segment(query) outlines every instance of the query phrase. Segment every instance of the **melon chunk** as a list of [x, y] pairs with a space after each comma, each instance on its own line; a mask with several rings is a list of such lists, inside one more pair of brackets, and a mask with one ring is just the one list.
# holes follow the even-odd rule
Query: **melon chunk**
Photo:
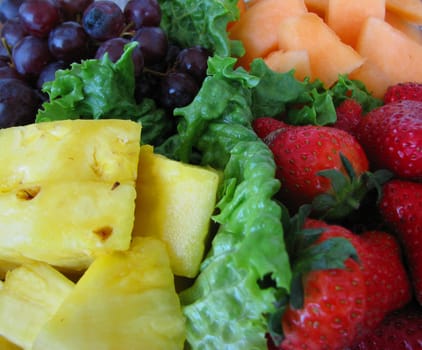
[[324, 18], [328, 7], [328, 1], [330, 0], [305, 0], [305, 4], [308, 10], [308, 11], [313, 12]]
[[218, 186], [220, 177], [218, 173], [212, 169], [178, 162], [154, 153], [151, 146], [146, 145], [141, 147], [139, 162], [139, 174], [137, 182], [137, 189], [138, 195], [136, 200], [135, 219], [133, 236], [148, 236], [157, 238], [165, 243], [169, 254], [172, 271], [176, 275], [186, 277], [195, 277], [198, 273], [200, 264], [202, 260], [210, 227], [210, 219], [215, 207]]
[[401, 31], [409, 37], [414, 40], [422, 46], [422, 31], [419, 26], [404, 19], [395, 13], [390, 11], [386, 11], [385, 21], [395, 28]]
[[239, 59], [239, 64], [248, 69], [251, 61], [255, 58], [264, 57], [270, 52], [277, 49], [277, 33], [276, 29], [281, 19], [288, 16], [301, 14], [307, 11], [303, 0], [260, 0], [246, 11], [240, 18], [231, 28], [229, 34], [230, 38], [234, 40], [241, 40], [245, 48], [245, 55]]
[[358, 52], [368, 60], [372, 64], [378, 67], [379, 71], [387, 76], [390, 84], [409, 81], [422, 81], [422, 46], [407, 36], [384, 21], [377, 18], [370, 17], [366, 21], [362, 28], [356, 48]]
[[397, 14], [406, 20], [422, 26], [422, 0], [386, 0], [386, 9]]
[[354, 47], [362, 25], [366, 18], [371, 16], [384, 19], [385, 15], [385, 0], [352, 0], [354, 1], [346, 0], [329, 0], [325, 21], [337, 34], [343, 42]]
[[297, 79], [302, 80], [308, 77], [312, 77], [309, 56], [308, 52], [306, 50], [288, 51], [278, 50], [270, 53], [264, 60], [268, 67], [277, 72], [282, 73], [287, 72], [294, 69], [294, 75]]
[[339, 74], [346, 74], [351, 72], [363, 64], [364, 60], [351, 46], [344, 44], [332, 29], [317, 15], [313, 13], [308, 13], [297, 16], [293, 16], [283, 19], [280, 23], [278, 34], [279, 49], [288, 50], [307, 50], [309, 54], [310, 60], [311, 70], [314, 76], [319, 78], [327, 87], [331, 86], [337, 79]]
[[349, 78], [362, 81], [365, 85], [367, 89], [373, 96], [378, 98], [382, 98], [388, 86], [392, 84], [392, 82], [388, 75], [380, 69], [377, 65], [370, 61], [366, 60], [361, 67], [358, 68], [349, 75]]

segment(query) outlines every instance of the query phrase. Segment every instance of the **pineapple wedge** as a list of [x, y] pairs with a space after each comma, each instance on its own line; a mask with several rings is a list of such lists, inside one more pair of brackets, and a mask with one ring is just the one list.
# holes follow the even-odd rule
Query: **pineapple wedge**
[[28, 125], [0, 130], [0, 148], [8, 151], [1, 154], [2, 166], [0, 170], [0, 260], [18, 264], [23, 263], [29, 259], [43, 261], [61, 268], [76, 270], [85, 270], [100, 252], [115, 250], [125, 250], [129, 248], [134, 219], [136, 190], [135, 185], [137, 176], [140, 145], [141, 126], [137, 123], [127, 120], [68, 120]]
[[80, 119], [50, 122], [0, 129], [0, 149], [4, 150], [1, 155], [0, 180], [0, 192], [7, 192], [23, 184], [29, 184], [41, 181], [55, 182], [91, 180], [109, 182], [135, 182], [137, 175], [137, 168], [139, 153], [141, 129], [140, 124], [126, 120], [85, 120]]
[[12, 343], [5, 338], [4, 337], [0, 337], [0, 349], [3, 350], [18, 350], [22, 349], [22, 348]]
[[34, 343], [33, 350], [44, 350], [48, 349], [61, 350], [91, 350], [96, 349], [119, 350], [142, 350], [183, 349], [185, 334], [185, 326], [180, 304], [175, 288], [167, 252], [163, 243], [155, 238], [134, 238], [131, 249], [125, 252], [115, 252], [98, 257], [92, 264], [77, 283], [74, 289], [55, 314], [42, 329]]
[[173, 273], [178, 276], [193, 278], [197, 275], [203, 256], [210, 227], [210, 219], [215, 207], [217, 193], [220, 177], [218, 172], [209, 168], [187, 164], [169, 159], [161, 155], [154, 154], [151, 146], [145, 145], [141, 147], [137, 185], [138, 196], [136, 202], [133, 236], [151, 236], [159, 239], [166, 243]]
[[118, 185], [112, 183], [89, 181], [83, 182], [64, 182], [42, 183], [19, 187], [15, 190], [7, 193], [0, 194], [0, 259], [10, 262], [21, 263], [28, 259], [43, 261], [55, 266], [75, 270], [85, 269], [100, 252], [118, 250], [124, 250], [129, 249], [134, 218], [136, 191], [133, 185], [122, 183]]
[[42, 327], [51, 317], [74, 288], [74, 283], [69, 280], [56, 270], [47, 264], [38, 262], [34, 262], [22, 266], [8, 272], [5, 281], [2, 285], [0, 291], [0, 334], [11, 342], [25, 349], [31, 349], [32, 344]]

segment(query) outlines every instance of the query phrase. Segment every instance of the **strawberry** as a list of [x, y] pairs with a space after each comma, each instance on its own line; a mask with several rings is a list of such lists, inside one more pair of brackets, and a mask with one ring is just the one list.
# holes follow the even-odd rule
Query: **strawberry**
[[407, 350], [412, 350], [421, 349], [422, 343], [422, 310], [420, 306], [415, 303], [410, 303], [403, 308], [394, 311], [387, 315], [380, 325], [366, 337], [353, 346], [350, 350]]
[[[318, 269], [312, 269], [302, 274], [303, 292], [303, 301], [300, 307], [295, 306], [296, 302], [291, 302], [281, 310], [281, 337], [268, 338], [269, 349], [291, 350], [300, 349], [344, 349], [365, 336], [378, 325], [388, 313], [407, 304], [411, 298], [411, 288], [401, 257], [400, 247], [395, 237], [385, 232], [371, 231], [358, 236], [340, 225], [328, 224], [320, 220], [306, 219], [304, 227], [307, 239], [312, 236], [311, 232], [320, 229], [324, 230], [311, 245], [311, 247], [331, 243], [337, 238], [337, 246], [327, 244], [323, 247], [329, 251], [317, 250], [329, 266], [333, 257], [332, 250], [347, 249], [344, 242], [348, 242], [355, 250], [358, 260], [351, 255], [344, 260], [344, 267], [325, 266], [317, 259], [310, 264]], [[292, 251], [292, 247], [301, 247], [298, 243], [293, 244], [289, 225], [286, 232], [286, 243], [292, 260], [293, 282], [298, 268], [304, 266], [303, 257], [310, 258], [309, 247], [298, 251]], [[295, 300], [298, 289], [292, 287], [290, 299]], [[278, 345], [272, 343], [273, 338]]]
[[396, 179], [386, 183], [383, 187], [383, 194], [379, 206], [380, 211], [383, 218], [394, 230], [397, 234], [403, 245], [406, 258], [411, 272], [412, 280], [417, 300], [422, 304], [422, 208], [422, 183], [419, 183]]
[[281, 121], [277, 119], [270, 117], [261, 117], [256, 119], [252, 121], [252, 126], [255, 132], [259, 138], [263, 139], [268, 136], [272, 132], [283, 128], [288, 127], [288, 125]]
[[383, 100], [385, 104], [397, 101], [404, 100], [410, 100], [422, 102], [422, 83], [410, 82], [400, 83], [393, 85], [389, 87], [384, 95]]
[[[327, 127], [310, 125], [300, 126], [293, 126], [289, 125], [271, 133], [264, 139], [268, 146], [272, 150], [277, 168], [276, 175], [282, 184], [279, 194], [281, 201], [294, 213], [300, 205], [312, 202], [316, 196], [328, 192], [337, 194], [329, 205], [338, 206], [341, 213], [336, 215], [345, 215], [344, 211], [348, 212], [350, 205], [354, 210], [359, 203], [359, 198], [355, 203], [353, 194], [361, 183], [355, 180], [368, 170], [368, 160], [361, 146], [353, 136], [343, 130]], [[317, 207], [325, 207], [326, 203], [319, 202]], [[341, 178], [336, 174], [332, 174], [333, 170], [341, 174]], [[347, 158], [347, 165], [343, 162]], [[328, 170], [332, 173], [323, 173]]]
[[[363, 272], [358, 261], [352, 255], [344, 260], [344, 268], [324, 268], [304, 273], [301, 279], [303, 286], [303, 307], [296, 307], [290, 303], [285, 309], [281, 317], [281, 323], [283, 338], [278, 348], [283, 350], [304, 349], [342, 349], [353, 341], [358, 334], [366, 312], [366, 288]], [[360, 244], [357, 238], [348, 230], [340, 226], [330, 225], [314, 220], [308, 219], [305, 226], [306, 229], [324, 228], [324, 231], [313, 245], [326, 243], [327, 252], [326, 253], [327, 261], [332, 255], [332, 247], [327, 243], [334, 238], [342, 239], [348, 242], [353, 242], [353, 246], [359, 253]], [[293, 272], [299, 266], [303, 265], [303, 262], [293, 263]], [[293, 286], [291, 298], [296, 297]]]
[[362, 107], [356, 100], [352, 99], [345, 99], [336, 109], [337, 121], [331, 126], [343, 130], [355, 136], [356, 132], [355, 130], [359, 123], [362, 116]]
[[373, 110], [362, 118], [357, 129], [357, 135], [358, 139], [365, 150], [371, 165], [375, 168], [383, 168], [388, 169], [395, 173], [398, 177], [417, 180], [422, 180], [422, 102], [403, 100], [404, 101], [392, 102]]

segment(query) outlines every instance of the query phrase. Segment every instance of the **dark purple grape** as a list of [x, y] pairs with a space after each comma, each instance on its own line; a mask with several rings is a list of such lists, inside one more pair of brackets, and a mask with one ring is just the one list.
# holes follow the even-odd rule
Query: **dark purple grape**
[[[118, 38], [113, 38], [106, 41], [101, 44], [98, 49], [95, 55], [95, 58], [98, 59], [104, 56], [106, 52], [112, 62], [116, 62], [121, 56], [124, 51], [124, 46], [130, 42], [130, 40], [120, 37], [116, 37]], [[141, 50], [138, 45], [133, 51], [132, 55], [134, 66], [135, 76], [138, 76], [142, 71], [144, 67], [144, 59]]]
[[144, 27], [137, 30], [132, 40], [136, 41], [140, 44], [140, 48], [143, 54], [144, 58], [145, 65], [149, 65], [155, 63], [164, 59], [166, 55], [168, 47], [168, 41], [166, 33], [159, 27]]
[[58, 0], [58, 3], [61, 9], [64, 16], [67, 20], [75, 20], [78, 14], [82, 14], [87, 7], [92, 4], [94, 0]]
[[9, 52], [6, 47], [5, 47], [3, 42], [0, 39], [0, 60], [4, 61], [8, 61], [10, 57]]
[[150, 98], [155, 100], [158, 99], [159, 92], [160, 88], [160, 77], [154, 74], [149, 74], [151, 73], [144, 72], [136, 79], [135, 84], [135, 99], [138, 104], [145, 98]]
[[4, 22], [17, 16], [19, 7], [22, 4], [23, 0], [2, 0], [4, 1], [0, 1], [0, 22]]
[[68, 65], [63, 61], [55, 61], [46, 65], [39, 75], [36, 83], [36, 87], [41, 90], [42, 87], [45, 82], [53, 81], [55, 79], [55, 75], [56, 71], [60, 69], [64, 69], [68, 68]]
[[61, 20], [60, 10], [52, 1], [44, 0], [25, 0], [19, 8], [19, 16], [26, 31], [32, 35], [42, 38], [46, 37], [49, 33]]
[[35, 122], [35, 116], [41, 101], [34, 89], [21, 80], [15, 79], [0, 79], [0, 91], [2, 92], [0, 95], [0, 128], [4, 128], [28, 124]]
[[5, 67], [9, 67], [9, 65], [7, 61], [2, 59], [0, 59], [0, 68]]
[[68, 21], [60, 24], [51, 31], [48, 38], [48, 42], [49, 50], [56, 59], [71, 62], [75, 62], [87, 57], [88, 53], [88, 36], [83, 28], [79, 23], [72, 21]]
[[52, 59], [51, 53], [48, 48], [48, 44], [46, 40], [32, 36], [26, 36], [15, 45], [12, 52], [12, 57], [15, 67], [19, 74], [30, 77], [38, 76], [43, 69]]
[[25, 36], [28, 35], [28, 34], [24, 28], [19, 18], [20, 17], [15, 17], [15, 18], [7, 20], [4, 24], [3, 28], [1, 30], [1, 37], [5, 40], [7, 45], [11, 48], [20, 40]]
[[125, 6], [124, 11], [125, 18], [127, 23], [133, 23], [135, 30], [145, 26], [159, 26], [161, 21], [161, 9], [159, 4], [157, 0], [129, 0]]
[[112, 1], [102, 0], [104, 1], [96, 1], [87, 7], [83, 14], [82, 23], [83, 27], [90, 37], [96, 40], [104, 41], [119, 36], [124, 28], [125, 23], [124, 14], [118, 5]]
[[24, 77], [19, 74], [14, 68], [8, 65], [6, 65], [0, 67], [0, 79], [7, 79], [5, 78], [14, 79], [19, 79], [24, 80]]
[[193, 99], [199, 91], [199, 86], [196, 81], [193, 77], [186, 73], [178, 72], [170, 72], [161, 80], [160, 87], [160, 95], [159, 99], [162, 106], [166, 108], [171, 109], [178, 107], [182, 107], [188, 105]]
[[191, 75], [200, 83], [204, 80], [206, 76], [207, 66], [207, 61], [211, 54], [207, 49], [200, 47], [196, 46], [181, 50], [176, 59], [175, 68], [179, 71], [187, 73]]

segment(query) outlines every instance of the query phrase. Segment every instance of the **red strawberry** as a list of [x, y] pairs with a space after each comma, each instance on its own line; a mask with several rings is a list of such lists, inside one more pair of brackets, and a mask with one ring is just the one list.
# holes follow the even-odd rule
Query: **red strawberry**
[[252, 126], [255, 132], [258, 136], [259, 138], [263, 139], [269, 135], [272, 132], [278, 129], [288, 127], [288, 125], [281, 121], [271, 117], [261, 117], [256, 119], [252, 121]]
[[355, 130], [359, 123], [362, 116], [362, 107], [356, 100], [352, 99], [345, 99], [336, 109], [337, 121], [331, 126], [343, 130], [355, 136], [356, 132]]
[[422, 102], [422, 83], [410, 82], [400, 83], [389, 87], [386, 92], [383, 99], [385, 104], [397, 101], [404, 100], [410, 100]]
[[387, 183], [383, 187], [383, 194], [379, 206], [380, 212], [386, 223], [390, 224], [398, 235], [404, 247], [405, 254], [410, 270], [417, 300], [422, 304], [422, 183], [413, 182], [395, 179]]
[[371, 165], [376, 168], [384, 168], [390, 170], [400, 177], [409, 179], [422, 180], [422, 102], [403, 100], [405, 101], [393, 102], [375, 109], [362, 118], [357, 131], [359, 140], [365, 150]]
[[280, 130], [270, 138], [268, 136], [265, 140], [273, 153], [277, 169], [276, 175], [282, 184], [280, 194], [281, 199], [288, 208], [294, 211], [301, 205], [307, 203], [312, 203], [313, 199], [318, 195], [332, 190], [332, 181], [326, 176], [320, 176], [319, 172], [327, 170], [337, 170], [348, 175], [340, 155], [341, 154], [349, 161], [357, 177], [368, 170], [368, 160], [361, 146], [353, 136], [342, 130], [329, 127], [307, 125], [305, 126], [289, 126]]
[[414, 302], [401, 309], [391, 312], [383, 321], [379, 326], [366, 337], [353, 346], [350, 350], [412, 350], [421, 349], [422, 345], [422, 308]]
[[[342, 349], [351, 344], [358, 334], [366, 312], [366, 288], [364, 274], [359, 263], [352, 258], [348, 258], [344, 263], [345, 269], [336, 268], [312, 271], [303, 276], [304, 294], [304, 303], [302, 308], [296, 309], [288, 305], [282, 316], [281, 323], [284, 338], [278, 348], [285, 350], [302, 349]], [[347, 229], [334, 225], [329, 226], [324, 223], [309, 219], [305, 227], [310, 228], [324, 227], [324, 231], [318, 241], [320, 243], [334, 237], [339, 237], [349, 239], [358, 252], [361, 248], [358, 239]]]
[[390, 234], [380, 231], [368, 231], [360, 235], [361, 243], [364, 248], [360, 252], [360, 257], [363, 268], [367, 290], [367, 311], [364, 322], [364, 329], [367, 331], [372, 329], [380, 323], [386, 314], [407, 304], [412, 299], [412, 291], [408, 275], [403, 263], [401, 249], [398, 240]]

